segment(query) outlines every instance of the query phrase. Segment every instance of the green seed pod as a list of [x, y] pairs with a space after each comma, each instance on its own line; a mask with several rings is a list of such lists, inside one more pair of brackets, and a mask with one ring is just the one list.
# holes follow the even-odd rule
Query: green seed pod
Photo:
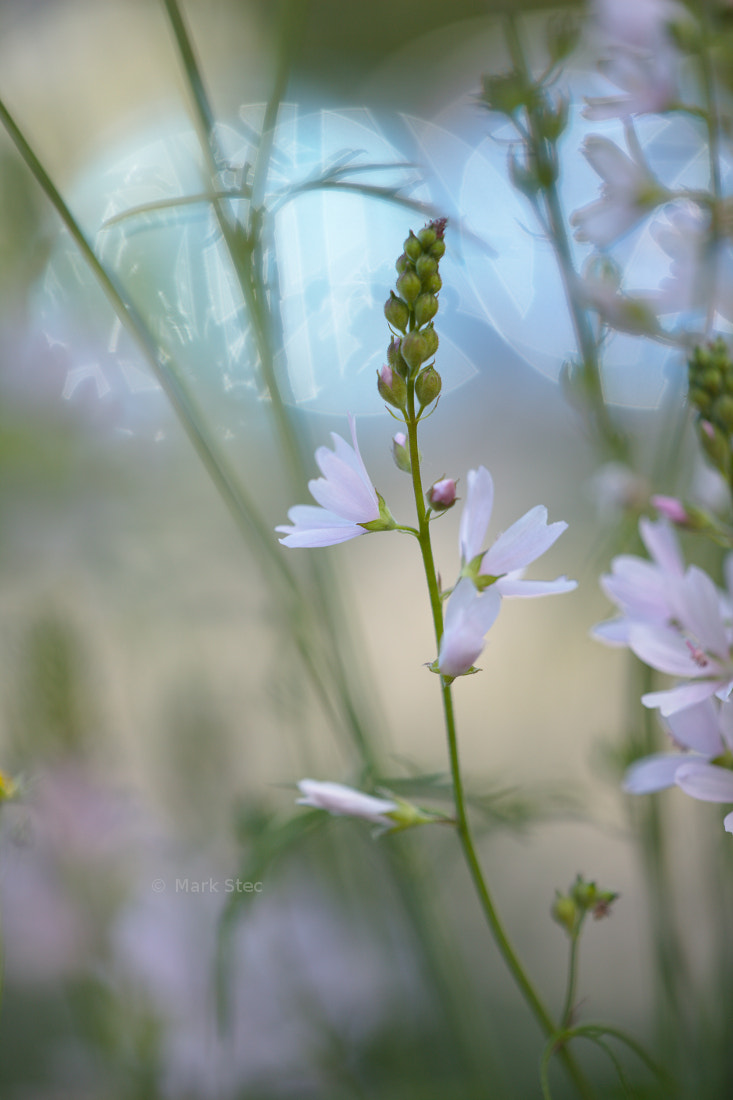
[[428, 254], [422, 254], [415, 263], [415, 269], [418, 276], [424, 285], [425, 280], [437, 272], [438, 268], [437, 260]]
[[442, 386], [442, 381], [437, 371], [431, 365], [422, 371], [418, 376], [415, 383], [415, 394], [421, 406], [425, 406], [431, 404], [439, 396]]
[[420, 231], [418, 234], [418, 239], [424, 251], [428, 251], [436, 241], [438, 238], [438, 234], [432, 223], [431, 223]]
[[389, 366], [384, 366], [382, 370], [377, 372], [378, 380], [378, 390], [382, 399], [392, 406], [401, 410], [405, 407], [407, 396], [407, 387], [405, 381], [397, 372], [392, 370]]
[[398, 258], [395, 264], [396, 269], [398, 274], [402, 274], [407, 268], [411, 262], [409, 258], [404, 251]]
[[431, 358], [437, 352], [439, 344], [439, 339], [432, 323], [430, 323], [427, 327], [423, 329], [422, 334], [426, 342], [428, 348], [428, 352], [426, 358]]
[[406, 365], [401, 353], [401, 338], [392, 340], [387, 349], [387, 361], [392, 370], [404, 377], [408, 373]]
[[718, 425], [724, 429], [729, 433], [733, 433], [733, 396], [727, 394], [718, 398], [713, 405], [711, 415], [711, 419]]
[[423, 291], [432, 294], [437, 294], [442, 287], [442, 280], [439, 274], [436, 272], [423, 281]]
[[445, 243], [442, 239], [438, 239], [430, 248], [430, 255], [438, 261], [444, 255], [446, 247]]
[[422, 253], [422, 247], [418, 239], [410, 229], [409, 237], [404, 241], [404, 251], [414, 263]]
[[704, 417], [709, 418], [712, 406], [712, 400], [706, 390], [695, 387], [689, 390], [688, 395], [688, 402], [693, 407]]
[[402, 299], [411, 307], [421, 292], [421, 282], [414, 270], [407, 269], [397, 280], [396, 287]]
[[402, 357], [409, 368], [411, 372], [417, 369], [428, 357], [427, 342], [424, 336], [416, 330], [409, 333], [400, 340], [400, 350]]
[[709, 366], [698, 378], [696, 383], [709, 394], [716, 395], [721, 391], [723, 379], [720, 371]]
[[414, 304], [414, 315], [416, 323], [419, 327], [425, 325], [434, 317], [438, 310], [439, 306], [437, 298], [432, 293], [421, 293], [417, 298]]
[[390, 291], [390, 299], [385, 303], [384, 310], [385, 316], [390, 325], [404, 333], [406, 331], [409, 320], [410, 312], [406, 302], [396, 296], [393, 291]]

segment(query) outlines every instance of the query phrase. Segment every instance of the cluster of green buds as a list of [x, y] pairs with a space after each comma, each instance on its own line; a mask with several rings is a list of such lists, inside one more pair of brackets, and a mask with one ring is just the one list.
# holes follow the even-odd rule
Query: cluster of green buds
[[552, 907], [551, 913], [554, 920], [566, 929], [570, 936], [577, 936], [585, 918], [590, 911], [596, 920], [609, 916], [611, 906], [618, 896], [616, 892], [599, 889], [595, 882], [586, 882], [580, 873], [566, 895], [557, 891]]
[[378, 389], [383, 399], [404, 413], [409, 408], [413, 392], [421, 410], [437, 399], [441, 390], [441, 378], [432, 363], [427, 363], [436, 353], [439, 341], [433, 322], [439, 307], [438, 296], [442, 283], [439, 271], [439, 262], [445, 251], [444, 235], [447, 219], [441, 218], [429, 222], [416, 236], [411, 230], [404, 244], [404, 250], [396, 262], [397, 273], [396, 292], [391, 290], [389, 300], [385, 303], [384, 312], [394, 336], [387, 350], [387, 363], [378, 374]]
[[733, 475], [733, 363], [728, 347], [722, 337], [718, 336], [713, 342], [695, 347], [688, 363], [688, 376], [689, 382], [688, 401], [698, 415], [697, 426], [699, 440], [703, 450], [711, 462], [730, 483]]

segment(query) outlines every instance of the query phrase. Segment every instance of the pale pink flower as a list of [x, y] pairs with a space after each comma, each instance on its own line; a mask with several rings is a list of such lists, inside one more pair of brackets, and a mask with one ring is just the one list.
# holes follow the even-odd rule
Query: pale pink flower
[[438, 668], [443, 675], [453, 677], [459, 676], [469, 671], [484, 648], [485, 636], [497, 617], [501, 606], [501, 598], [494, 585], [479, 593], [470, 579], [463, 577], [457, 584], [448, 601], [438, 659]]
[[628, 633], [629, 647], [643, 661], [655, 669], [688, 681], [668, 690], [648, 693], [641, 698], [646, 707], [659, 708], [662, 715], [667, 716], [716, 695], [719, 699], [727, 699], [733, 687], [733, 662], [731, 658], [729, 632], [730, 599], [719, 591], [707, 574], [692, 565], [682, 578], [672, 585], [669, 597], [671, 614], [670, 623], [664, 627], [640, 623], [631, 625]]
[[347, 786], [335, 782], [314, 780], [306, 778], [298, 782], [298, 788], [303, 796], [297, 800], [298, 804], [317, 808], [338, 816], [351, 816], [361, 818], [381, 826], [392, 827], [396, 822], [385, 815], [398, 810], [398, 804], [391, 800], [375, 797]]
[[587, 137], [581, 150], [591, 166], [603, 180], [600, 199], [577, 210], [571, 216], [570, 221], [576, 228], [575, 238], [582, 242], [588, 241], [601, 248], [606, 247], [629, 231], [655, 207], [666, 200], [668, 193], [651, 174], [646, 166], [632, 159], [610, 140], [599, 135], [592, 134]]
[[[733, 771], [718, 762], [729, 757], [733, 751], [733, 702], [717, 704], [708, 699], [670, 715], [666, 723], [673, 740], [687, 752], [657, 753], [637, 761], [627, 770], [623, 786], [628, 793], [638, 794], [654, 792], [676, 785], [688, 794], [701, 800], [733, 803]], [[726, 816], [724, 824], [727, 831], [733, 832], [733, 812]]]
[[[551, 547], [568, 526], [563, 521], [547, 524], [547, 509], [542, 506], [535, 506], [496, 539], [492, 546], [482, 554], [476, 576], [496, 578], [494, 586], [501, 596], [533, 597], [572, 591], [577, 585], [563, 576], [553, 581], [526, 581], [521, 578], [525, 568]], [[493, 508], [494, 489], [491, 474], [484, 466], [469, 472], [467, 478], [467, 495], [462, 514], [459, 533], [461, 556], [465, 572], [479, 556], [486, 536]]]
[[359, 452], [354, 419], [349, 416], [353, 447], [348, 444], [336, 433], [332, 433], [334, 451], [320, 446], [314, 455], [324, 477], [311, 480], [307, 486], [320, 507], [297, 505], [289, 510], [288, 515], [292, 526], [282, 525], [275, 528], [286, 535], [278, 541], [289, 547], [321, 547], [338, 544], [366, 533], [363, 524], [380, 520], [380, 504], [378, 495], [372, 484]]
[[619, 555], [611, 562], [611, 573], [600, 577], [601, 587], [610, 600], [618, 606], [621, 616], [597, 625], [591, 632], [596, 639], [610, 645], [626, 647], [629, 643], [629, 632], [632, 625], [642, 623], [665, 626], [674, 615], [672, 596], [675, 583], [684, 576], [685, 567], [674, 530], [666, 520], [652, 521], [643, 516], [639, 522], [639, 533], [652, 561], [633, 555]]
[[664, 218], [656, 218], [650, 226], [650, 233], [658, 245], [671, 259], [669, 274], [661, 283], [659, 288], [649, 300], [653, 308], [661, 315], [692, 310], [708, 311], [711, 307], [727, 320], [733, 320], [733, 252], [727, 240], [712, 241], [711, 237], [709, 215], [692, 202], [679, 202], [666, 209]]
[[673, 44], [668, 28], [670, 24], [685, 17], [685, 9], [669, 0], [596, 0], [592, 8], [600, 38], [600, 47], [605, 56], [599, 67], [610, 82], [625, 94], [586, 98], [585, 117], [595, 120], [664, 111], [676, 100], [679, 56]]

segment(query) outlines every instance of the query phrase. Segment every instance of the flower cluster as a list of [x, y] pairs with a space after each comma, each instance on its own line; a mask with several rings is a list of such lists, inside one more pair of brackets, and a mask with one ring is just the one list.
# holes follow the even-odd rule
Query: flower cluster
[[[726, 590], [719, 589], [705, 572], [696, 566], [685, 567], [675, 535], [665, 519], [654, 523], [642, 518], [639, 531], [653, 561], [629, 555], [620, 556], [613, 560], [611, 573], [601, 579], [603, 590], [618, 606], [621, 616], [595, 627], [594, 636], [610, 645], [626, 645], [648, 666], [679, 679], [674, 687], [645, 694], [641, 702], [649, 708], [658, 708], [674, 741], [694, 755], [661, 754], [636, 762], [627, 774], [626, 789], [637, 794], [676, 784], [689, 794], [703, 800], [733, 802], [733, 740], [733, 702], [727, 702], [733, 688], [733, 554], [726, 561]], [[733, 831], [733, 814], [726, 818], [726, 827]]]

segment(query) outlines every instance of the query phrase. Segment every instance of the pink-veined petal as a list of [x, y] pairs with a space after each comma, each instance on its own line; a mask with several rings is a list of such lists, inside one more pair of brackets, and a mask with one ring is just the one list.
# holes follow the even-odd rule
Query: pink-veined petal
[[689, 643], [673, 629], [634, 622], [629, 629], [629, 643], [632, 650], [643, 662], [660, 671], [673, 675], [695, 678], [715, 676], [722, 671], [720, 664], [713, 658], [698, 654], [694, 646]]
[[704, 649], [726, 660], [730, 651], [721, 617], [719, 592], [709, 576], [702, 570], [695, 566], [690, 566], [685, 575], [673, 587], [674, 604], [676, 612], [676, 616], [685, 628], [690, 631]]
[[308, 505], [297, 505], [289, 510], [288, 516], [293, 526], [281, 525], [275, 528], [277, 532], [283, 533], [285, 537], [279, 540], [282, 544], [291, 548], [323, 547], [340, 543], [366, 533], [363, 528], [324, 509]]
[[605, 644], [616, 647], [624, 647], [629, 645], [629, 630], [632, 622], [626, 618], [619, 617], [596, 624], [590, 631], [591, 637]]

